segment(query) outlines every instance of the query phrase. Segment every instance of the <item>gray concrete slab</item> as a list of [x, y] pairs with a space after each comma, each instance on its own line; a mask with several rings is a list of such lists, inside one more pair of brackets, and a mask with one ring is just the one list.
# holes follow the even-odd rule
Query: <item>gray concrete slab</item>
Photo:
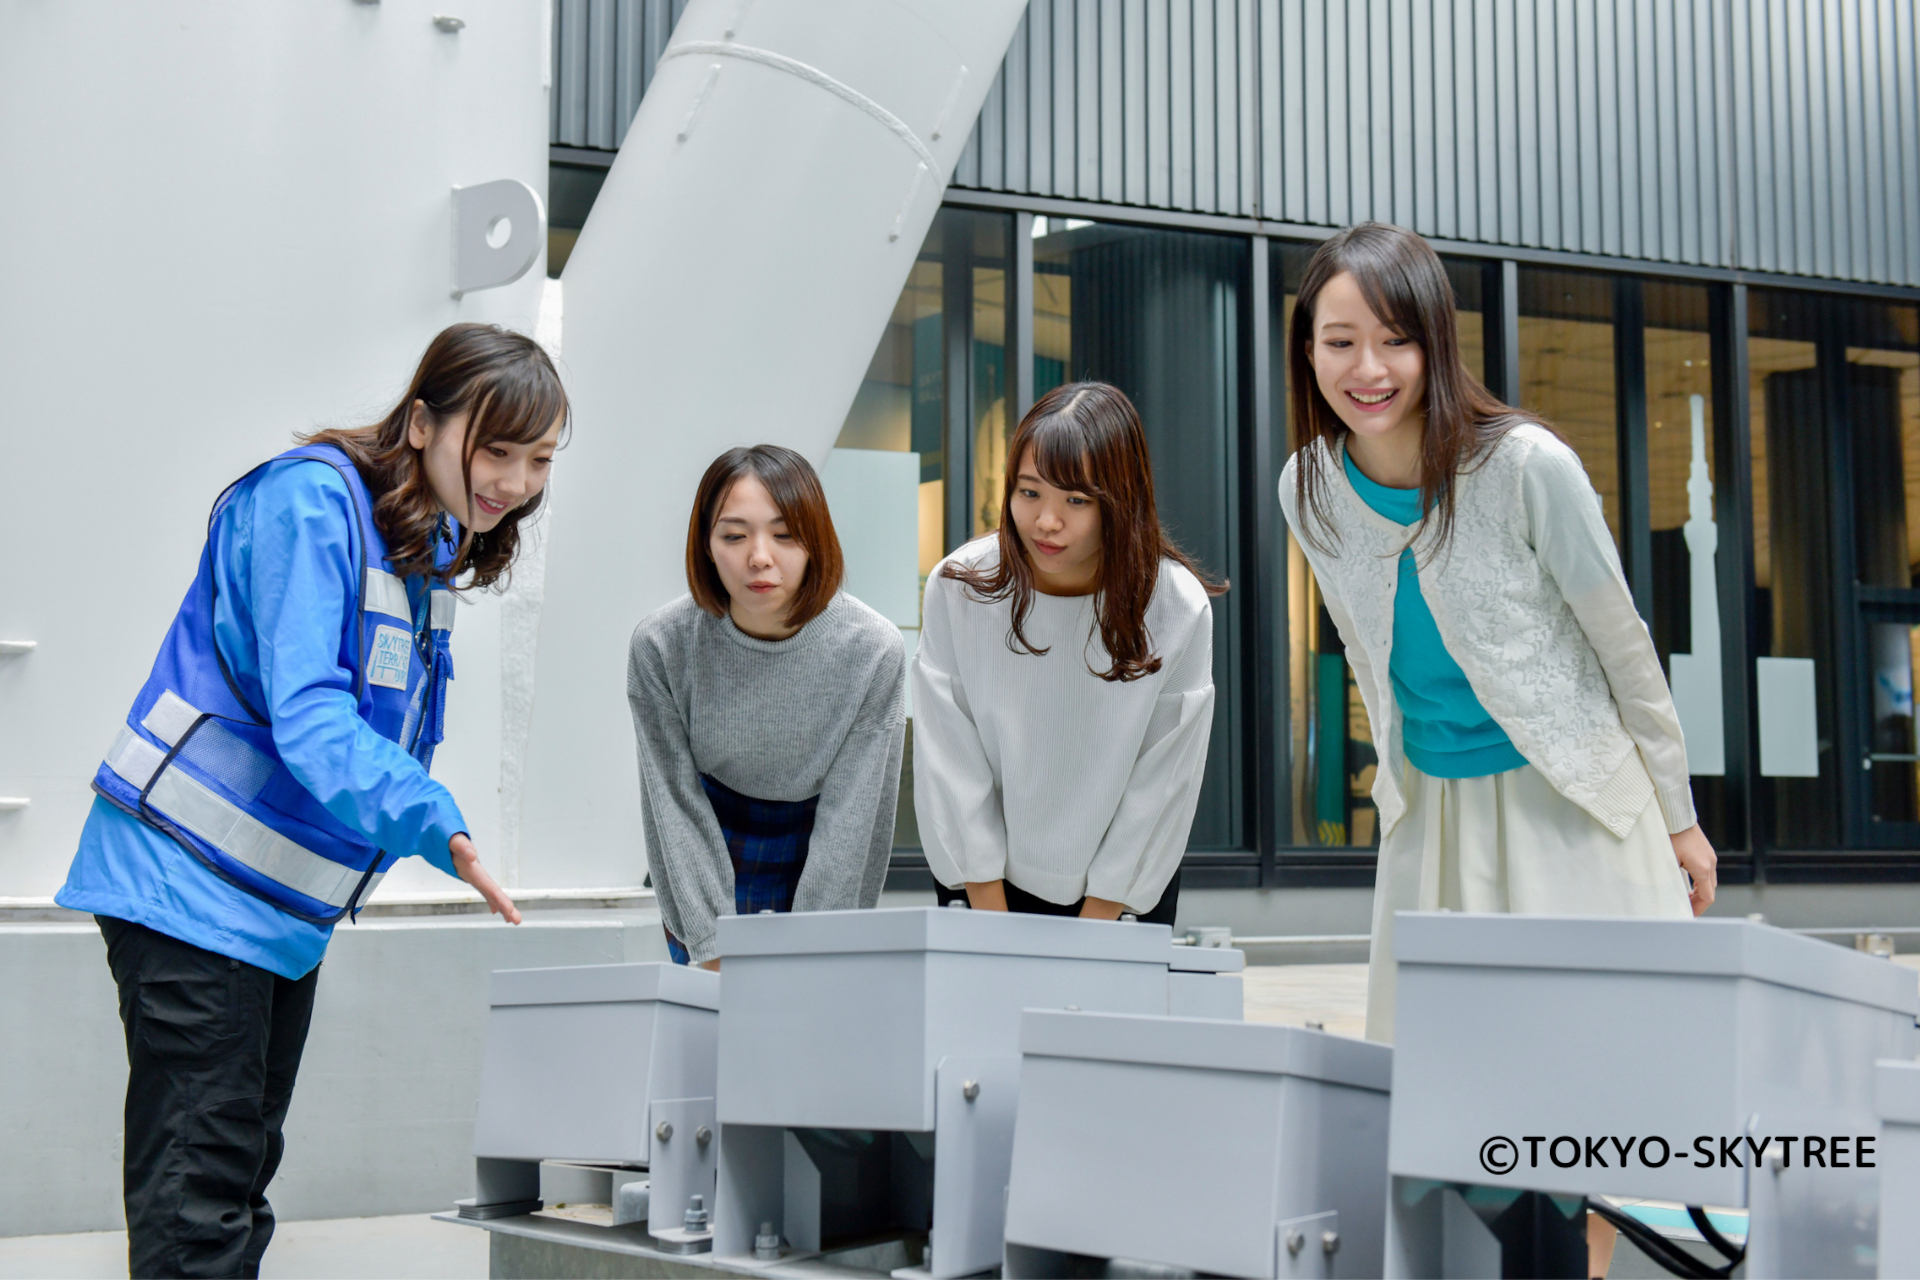
[[[664, 938], [655, 911], [541, 912], [516, 929], [483, 917], [387, 918], [338, 927], [319, 981], [313, 1025], [287, 1125], [287, 1155], [269, 1194], [283, 1220], [309, 1220], [432, 1211], [472, 1193], [472, 1132], [487, 1011], [487, 977], [494, 969], [665, 960]], [[0, 1150], [35, 1153], [32, 1160], [0, 1161], [0, 1237], [109, 1230], [123, 1226], [120, 1198], [121, 1124], [126, 1072], [124, 1044], [102, 939], [91, 923], [0, 923], [0, 1025], [13, 1031], [0, 1039]]]
[[[262, 1276], [274, 1280], [348, 1280], [359, 1277], [378, 1277], [387, 1280], [484, 1280], [489, 1274], [489, 1253], [485, 1233], [452, 1230], [422, 1214], [280, 1223], [262, 1265]], [[0, 1239], [0, 1280], [88, 1280], [127, 1275], [126, 1235], [121, 1231]]]

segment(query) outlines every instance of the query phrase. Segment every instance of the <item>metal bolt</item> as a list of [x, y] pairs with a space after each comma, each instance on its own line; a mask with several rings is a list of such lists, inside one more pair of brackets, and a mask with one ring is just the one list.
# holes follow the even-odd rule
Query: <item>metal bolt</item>
[[978, 1097], [980, 1090], [980, 1086], [977, 1080], [968, 1079], [963, 1082], [962, 1089], [963, 1096], [969, 1103]]
[[765, 1261], [778, 1260], [781, 1251], [780, 1238], [772, 1221], [761, 1222], [754, 1244], [754, 1252], [757, 1259]]
[[703, 1196], [694, 1194], [690, 1199], [689, 1206], [682, 1217], [685, 1231], [697, 1233], [709, 1231], [710, 1223], [710, 1215], [704, 1207]]
[[696, 1131], [694, 1136], [697, 1144], [703, 1147], [707, 1145], [711, 1141], [712, 1135], [710, 1128], [702, 1124]]
[[434, 25], [441, 31], [451, 33], [461, 31], [466, 24], [464, 20], [456, 16], [435, 14], [433, 18]]
[[1340, 1244], [1340, 1237], [1336, 1231], [1327, 1231], [1322, 1233], [1321, 1242], [1324, 1253], [1330, 1256], [1337, 1252]]
[[1285, 1239], [1285, 1245], [1289, 1255], [1298, 1255], [1304, 1245], [1304, 1234], [1297, 1229], [1290, 1228], [1287, 1232]]
[[1081, 1011], [1081, 1006], [1070, 1004], [1063, 1007], [1068, 1011]]
[[1306, 1020], [1303, 1025], [1308, 1029], [1325, 1032], [1325, 1025], [1323, 1020]]
[[663, 1143], [668, 1141], [672, 1138], [673, 1128], [670, 1123], [663, 1121], [656, 1124], [655, 1135], [658, 1140]]

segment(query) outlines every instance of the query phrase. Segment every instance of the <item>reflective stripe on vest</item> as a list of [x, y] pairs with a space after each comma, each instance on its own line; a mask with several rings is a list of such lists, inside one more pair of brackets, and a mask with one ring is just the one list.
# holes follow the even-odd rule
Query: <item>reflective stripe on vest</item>
[[[346, 909], [365, 873], [315, 853], [279, 834], [180, 770], [171, 768], [154, 778], [167, 754], [123, 726], [105, 758], [106, 766], [135, 789], [144, 791], [149, 804], [169, 819], [252, 870], [295, 891], [339, 909]], [[172, 748], [201, 714], [169, 690], [142, 722], [142, 727]], [[363, 901], [385, 874], [377, 873], [367, 880]]]
[[[401, 579], [380, 569], [368, 568], [365, 576], [362, 611], [378, 613], [402, 619], [411, 619], [413, 615], [405, 585]], [[450, 632], [454, 624], [457, 602], [451, 590], [435, 589], [430, 592], [430, 629]]]

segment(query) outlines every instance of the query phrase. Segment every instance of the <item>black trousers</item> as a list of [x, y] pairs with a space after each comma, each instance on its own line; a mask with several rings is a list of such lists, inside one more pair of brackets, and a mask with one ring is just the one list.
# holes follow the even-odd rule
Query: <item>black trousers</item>
[[[1019, 888], [1011, 882], [1003, 882], [1008, 909], [1012, 912], [1064, 916], [1078, 916], [1085, 898], [1070, 904], [1055, 904]], [[1137, 917], [1140, 922], [1166, 925], [1172, 927], [1175, 921], [1180, 884], [1180, 872], [1177, 866], [1175, 872], [1164, 890], [1160, 900], [1151, 911]], [[967, 901], [965, 888], [949, 889], [935, 881], [935, 888], [938, 904], [943, 907], [953, 901]]]
[[118, 991], [129, 1064], [125, 1117], [123, 1184], [131, 1277], [256, 1277], [275, 1224], [264, 1192], [282, 1159], [283, 1127], [309, 1027], [319, 968], [297, 982], [189, 944], [133, 922], [97, 917]]

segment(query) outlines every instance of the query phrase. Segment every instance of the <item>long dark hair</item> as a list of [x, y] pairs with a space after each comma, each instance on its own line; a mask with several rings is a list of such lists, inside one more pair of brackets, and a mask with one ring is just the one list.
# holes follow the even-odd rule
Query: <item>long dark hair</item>
[[1159, 671], [1163, 660], [1153, 652], [1144, 616], [1157, 585], [1162, 560], [1171, 559], [1192, 572], [1211, 596], [1223, 593], [1227, 586], [1210, 578], [1171, 540], [1158, 518], [1146, 434], [1134, 405], [1122, 391], [1110, 384], [1088, 381], [1063, 384], [1044, 395], [1023, 418], [1009, 444], [998, 540], [998, 564], [988, 573], [950, 561], [942, 575], [962, 582], [983, 600], [1013, 599], [1008, 647], [1038, 656], [1049, 652], [1030, 643], [1023, 630], [1032, 606], [1033, 568], [1013, 522], [1011, 507], [1021, 466], [1031, 446], [1036, 470], [1050, 485], [1097, 499], [1101, 518], [1101, 574], [1096, 613], [1102, 641], [1112, 663], [1107, 671], [1094, 673], [1107, 682], [1128, 682]]
[[764, 445], [728, 450], [710, 464], [697, 489], [689, 524], [685, 560], [689, 589], [696, 603], [710, 614], [724, 617], [731, 601], [712, 556], [709, 539], [727, 493], [739, 479], [750, 474], [763, 483], [793, 538], [808, 554], [807, 568], [784, 619], [789, 627], [801, 627], [827, 609], [844, 579], [843, 556], [819, 477], [805, 457], [787, 447]]
[[1318, 529], [1295, 531], [1318, 549], [1327, 550], [1316, 534], [1329, 532], [1337, 543], [1327, 503], [1328, 478], [1310, 446], [1322, 440], [1329, 459], [1349, 431], [1320, 391], [1311, 360], [1316, 302], [1322, 289], [1340, 273], [1351, 273], [1372, 312], [1395, 332], [1418, 343], [1425, 359], [1425, 422], [1421, 450], [1421, 507], [1433, 517], [1427, 545], [1429, 557], [1449, 542], [1453, 530], [1455, 479], [1520, 420], [1538, 421], [1505, 404], [1468, 370], [1460, 356], [1454, 295], [1444, 267], [1430, 245], [1416, 233], [1389, 224], [1365, 222], [1344, 229], [1322, 243], [1307, 265], [1291, 321], [1289, 367], [1298, 510]]
[[442, 330], [427, 347], [402, 398], [380, 422], [365, 427], [321, 430], [301, 437], [303, 443], [333, 445], [347, 454], [375, 497], [374, 517], [398, 576], [431, 573], [450, 584], [463, 571], [473, 573], [467, 587], [489, 587], [508, 573], [518, 547], [518, 525], [541, 507], [544, 491], [509, 511], [490, 532], [475, 535], [461, 518], [461, 537], [450, 567], [436, 574], [433, 541], [441, 510], [429, 484], [420, 452], [408, 443], [408, 426], [415, 401], [423, 402], [437, 427], [459, 413], [470, 415], [463, 461], [463, 479], [470, 489], [472, 459], [479, 449], [495, 442], [526, 444], [541, 440], [557, 420], [571, 420], [568, 400], [549, 355], [532, 338], [493, 325], [459, 323]]

